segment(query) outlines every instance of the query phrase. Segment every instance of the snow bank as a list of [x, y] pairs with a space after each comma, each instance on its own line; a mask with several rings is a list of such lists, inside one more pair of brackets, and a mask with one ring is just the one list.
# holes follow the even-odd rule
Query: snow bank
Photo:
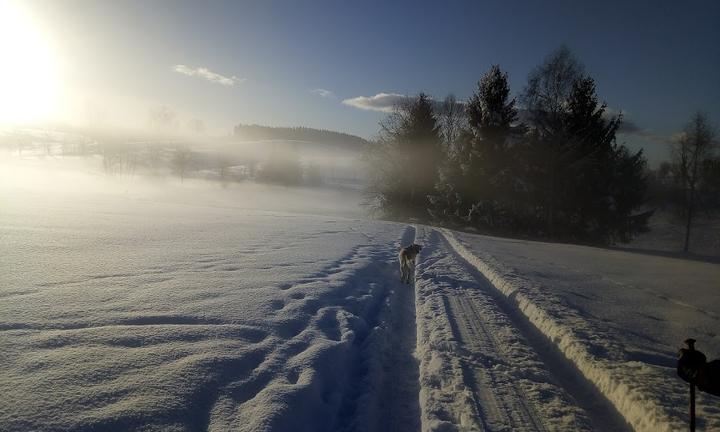
[[[593, 325], [581, 311], [574, 310], [550, 292], [540, 289], [534, 281], [503, 265], [487, 253], [481, 259], [468, 249], [450, 230], [440, 230], [455, 250], [466, 260], [474, 266], [545, 335], [562, 350], [564, 354], [607, 398], [637, 431], [667, 431], [685, 429], [684, 416], [687, 398], [678, 388], [678, 380], [671, 368], [653, 367], [641, 361], [629, 361], [621, 354], [625, 352], [621, 343]], [[717, 410], [700, 411], [707, 419], [707, 427], [711, 429], [717, 426]], [[700, 404], [705, 399], [700, 395]]]

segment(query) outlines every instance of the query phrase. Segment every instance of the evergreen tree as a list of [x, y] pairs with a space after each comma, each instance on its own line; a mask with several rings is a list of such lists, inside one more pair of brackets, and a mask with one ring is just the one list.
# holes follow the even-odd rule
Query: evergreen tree
[[563, 46], [548, 56], [543, 63], [530, 73], [527, 84], [521, 99], [526, 107], [531, 129], [528, 139], [529, 149], [527, 156], [529, 168], [525, 182], [534, 186], [532, 197], [537, 212], [534, 216], [536, 223], [545, 225], [546, 232], [551, 237], [555, 235], [557, 207], [560, 203], [559, 176], [564, 164], [561, 158], [563, 147], [567, 140], [565, 124], [567, 102], [575, 82], [582, 78], [584, 67], [570, 51], [567, 47]]
[[433, 101], [426, 94], [420, 93], [417, 97], [396, 107], [393, 113], [381, 123], [381, 133], [378, 141], [371, 149], [368, 155], [370, 166], [370, 184], [367, 191], [370, 203], [374, 208], [391, 217], [424, 216], [429, 204], [428, 198], [433, 192], [438, 176], [438, 169], [442, 163], [444, 154], [439, 125], [433, 110]]
[[566, 237], [597, 242], [610, 242], [618, 239], [626, 241], [635, 229], [630, 220], [633, 211], [642, 201], [644, 190], [644, 177], [645, 161], [641, 150], [633, 155], [623, 146], [617, 146], [615, 136], [621, 121], [621, 116], [605, 120], [606, 104], [599, 104], [593, 78], [585, 77], [576, 81], [568, 99], [564, 133], [567, 140], [559, 146], [561, 150], [559, 160], [562, 169], [557, 177], [560, 200], [556, 209]]
[[463, 191], [467, 201], [472, 203], [469, 215], [476, 222], [491, 228], [506, 227], [516, 224], [515, 219], [519, 210], [516, 205], [519, 189], [518, 179], [521, 166], [517, 157], [523, 126], [518, 124], [518, 115], [515, 99], [511, 99], [507, 76], [495, 64], [481, 79], [475, 92], [467, 103], [467, 112], [470, 135], [465, 174], [466, 186]]
[[603, 243], [628, 240], [634, 233], [643, 229], [648, 215], [633, 215], [642, 202], [645, 190], [645, 159], [642, 152], [632, 153], [625, 147], [616, 143], [616, 134], [622, 120], [621, 116], [606, 119], [606, 104], [598, 102], [594, 80], [583, 74], [583, 67], [565, 47], [553, 54], [530, 75], [523, 99], [528, 108], [528, 117], [531, 128], [528, 138], [529, 146], [526, 183], [535, 189], [529, 196], [534, 197], [535, 222], [538, 227], [544, 227], [546, 235], [555, 238]]

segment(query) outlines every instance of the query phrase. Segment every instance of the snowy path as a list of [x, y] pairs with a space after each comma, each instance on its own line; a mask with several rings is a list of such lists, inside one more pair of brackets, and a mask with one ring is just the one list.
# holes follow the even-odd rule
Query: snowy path
[[[416, 337], [414, 292], [412, 287], [397, 282], [395, 247], [391, 252], [389, 265], [392, 272], [390, 283], [392, 290], [387, 300], [380, 319], [384, 326], [385, 335], [380, 353], [380, 363], [382, 370], [378, 375], [377, 397], [377, 416], [374, 422], [367, 425], [369, 430], [381, 430], [391, 432], [404, 432], [419, 431], [420, 423], [418, 397], [419, 389], [417, 360], [414, 355], [416, 346]], [[415, 238], [415, 228], [408, 227], [404, 232], [401, 240], [396, 246], [412, 243]]]
[[[407, 432], [419, 430], [418, 381], [417, 361], [414, 357], [415, 343], [415, 324], [413, 290], [396, 281], [395, 252], [399, 244], [412, 241], [415, 229], [407, 228], [399, 241], [389, 244], [369, 244], [355, 249], [353, 253], [321, 273], [335, 288], [318, 297], [308, 298], [301, 294], [304, 285], [315, 284], [319, 281], [311, 279], [284, 288], [297, 300], [283, 307], [300, 309], [313, 316], [309, 321], [299, 321], [304, 327], [296, 328], [294, 324], [280, 332], [281, 341], [250, 375], [227, 385], [215, 405], [209, 430], [275, 430], [390, 431]], [[318, 342], [317, 334], [330, 341]]]
[[480, 272], [463, 258], [437, 230], [423, 230], [422, 241], [425, 245], [416, 277], [420, 343], [423, 416], [423, 430], [480, 430], [503, 431], [583, 430], [628, 430], [628, 426], [613, 407], [538, 331], [493, 288]]

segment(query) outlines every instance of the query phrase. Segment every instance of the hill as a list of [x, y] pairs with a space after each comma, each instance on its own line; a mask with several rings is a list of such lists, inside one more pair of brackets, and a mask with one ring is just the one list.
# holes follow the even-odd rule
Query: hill
[[356, 150], [362, 148], [369, 142], [361, 137], [344, 133], [328, 130], [305, 127], [274, 127], [251, 124], [253, 125], [238, 124], [234, 129], [233, 135], [236, 138], [246, 141], [280, 140], [295, 141], [304, 141], [327, 144]]

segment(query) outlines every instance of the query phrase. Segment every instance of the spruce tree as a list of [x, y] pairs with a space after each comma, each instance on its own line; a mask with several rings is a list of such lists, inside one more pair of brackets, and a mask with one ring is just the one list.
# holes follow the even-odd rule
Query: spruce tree
[[547, 57], [544, 62], [529, 74], [527, 85], [523, 92], [521, 100], [525, 106], [531, 128], [528, 138], [528, 151], [527, 156], [528, 168], [525, 183], [533, 186], [533, 192], [530, 196], [533, 201], [535, 224], [544, 225], [546, 235], [555, 237], [557, 207], [561, 204], [559, 179], [563, 165], [561, 158], [567, 138], [565, 124], [567, 102], [575, 82], [583, 77], [584, 67], [566, 46], [562, 46]]
[[518, 124], [518, 115], [515, 99], [511, 99], [507, 76], [498, 65], [494, 65], [480, 80], [476, 90], [468, 102], [466, 108], [470, 133], [469, 148], [465, 179], [467, 183], [464, 192], [467, 201], [472, 203], [470, 216], [475, 218], [476, 222], [489, 228], [508, 227], [516, 224], [514, 220], [518, 214], [518, 181], [521, 165], [517, 156], [523, 127]]
[[432, 98], [421, 92], [418, 96], [396, 107], [393, 113], [381, 122], [381, 132], [378, 142], [372, 146], [369, 152], [370, 183], [367, 192], [369, 202], [377, 210], [390, 218], [413, 217], [426, 217], [429, 204], [429, 196], [434, 193], [434, 189], [438, 176], [438, 170], [442, 163], [444, 154], [440, 134], [440, 129], [434, 112]]
[[621, 122], [621, 116], [606, 119], [606, 104], [598, 102], [594, 80], [589, 77], [583, 77], [575, 82], [567, 101], [567, 110], [563, 121], [566, 140], [558, 144], [560, 169], [556, 178], [556, 183], [559, 200], [555, 208], [557, 221], [562, 227], [560, 234], [570, 239], [603, 243], [628, 239], [636, 229], [631, 222], [632, 213], [642, 202], [644, 190], [644, 175], [645, 161], [641, 151], [632, 155], [626, 147], [616, 144], [616, 134]]

